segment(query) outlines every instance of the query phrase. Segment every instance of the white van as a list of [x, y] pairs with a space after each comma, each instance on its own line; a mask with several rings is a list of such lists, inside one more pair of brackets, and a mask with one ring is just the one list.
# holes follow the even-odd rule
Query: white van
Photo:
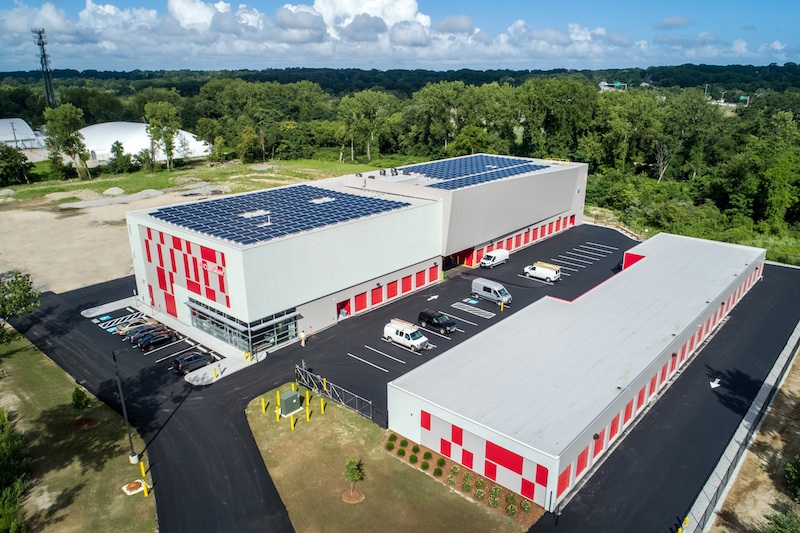
[[487, 268], [492, 268], [499, 265], [507, 262], [509, 258], [509, 251], [502, 249], [498, 249], [484, 255], [479, 264], [480, 267]]
[[507, 305], [511, 303], [512, 299], [510, 293], [506, 290], [502, 284], [485, 278], [477, 278], [472, 281], [471, 291], [473, 298], [482, 298], [487, 300], [496, 302], [498, 305], [502, 304]]
[[537, 262], [532, 265], [526, 266], [523, 272], [525, 276], [550, 282], [560, 279], [561, 275], [560, 267], [559, 266], [543, 262]]
[[428, 339], [420, 331], [418, 326], [409, 322], [395, 318], [385, 325], [383, 337], [386, 341], [393, 342], [405, 347], [413, 351], [421, 351], [428, 347]]

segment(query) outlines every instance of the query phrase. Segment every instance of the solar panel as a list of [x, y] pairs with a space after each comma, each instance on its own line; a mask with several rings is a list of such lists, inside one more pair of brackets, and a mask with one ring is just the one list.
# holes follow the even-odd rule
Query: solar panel
[[238, 196], [228, 197], [188, 204], [161, 208], [150, 213], [153, 217], [185, 228], [244, 245], [257, 243], [283, 236], [397, 209], [410, 205], [404, 202], [362, 196], [305, 185], [271, 189]]
[[446, 190], [455, 190], [474, 185], [547, 168], [547, 166], [536, 164], [528, 159], [499, 156], [484, 154], [478, 154], [456, 158], [402, 167], [402, 170], [417, 173], [436, 181], [427, 185], [428, 187]]

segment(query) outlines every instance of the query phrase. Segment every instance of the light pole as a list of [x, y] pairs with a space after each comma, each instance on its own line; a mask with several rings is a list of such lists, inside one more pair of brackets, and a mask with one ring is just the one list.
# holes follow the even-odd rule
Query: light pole
[[137, 464], [139, 460], [138, 454], [135, 453], [133, 445], [131, 432], [129, 423], [127, 413], [121, 382], [118, 370], [116, 355], [124, 352], [128, 350], [112, 350], [112, 357], [114, 365], [115, 375], [123, 413], [123, 417], [125, 421], [126, 429], [129, 442], [130, 450], [129, 460], [131, 464]]

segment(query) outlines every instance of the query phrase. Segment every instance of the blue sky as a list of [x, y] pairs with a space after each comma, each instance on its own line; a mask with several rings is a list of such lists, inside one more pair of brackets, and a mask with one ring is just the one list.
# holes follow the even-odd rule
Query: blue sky
[[111, 70], [197, 69], [202, 70], [302, 67], [363, 68], [486, 69], [619, 68], [690, 63], [765, 65], [771, 63], [800, 62], [800, 34], [795, 27], [800, 19], [800, 1], [779, 0], [766, 4], [738, 2], [728, 3], [679, 0], [669, 2], [576, 0], [559, 2], [551, 0], [309, 0], [305, 3], [258, 0], [240, 3], [194, 0], [71, 0], [0, 0], [0, 71], [37, 70], [39, 55], [29, 28], [45, 27], [52, 68]]

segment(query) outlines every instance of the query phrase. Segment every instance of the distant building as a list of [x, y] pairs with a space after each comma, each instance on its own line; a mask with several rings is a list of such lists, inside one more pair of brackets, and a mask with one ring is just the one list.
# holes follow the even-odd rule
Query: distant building
[[[90, 161], [99, 164], [106, 162], [111, 158], [111, 147], [115, 141], [121, 141], [125, 154], [135, 154], [144, 149], [150, 149], [151, 143], [147, 131], [147, 125], [143, 123], [119, 122], [109, 122], [88, 126], [79, 130], [83, 136], [86, 147], [90, 155]], [[178, 130], [175, 146], [175, 158], [181, 158], [190, 159], [204, 157], [210, 153], [210, 147], [204, 142], [199, 140], [192, 134], [183, 130]], [[162, 150], [158, 149], [155, 155], [156, 161], [166, 161], [166, 156]]]
[[6, 119], [0, 119], [0, 143], [18, 148], [22, 150], [44, 148], [44, 136], [33, 131], [33, 130], [27, 122], [19, 118], [8, 118]]
[[612, 91], [626, 91], [628, 84], [626, 83], [617, 82], [611, 83], [604, 81], [598, 84], [598, 85], [601, 92]]

